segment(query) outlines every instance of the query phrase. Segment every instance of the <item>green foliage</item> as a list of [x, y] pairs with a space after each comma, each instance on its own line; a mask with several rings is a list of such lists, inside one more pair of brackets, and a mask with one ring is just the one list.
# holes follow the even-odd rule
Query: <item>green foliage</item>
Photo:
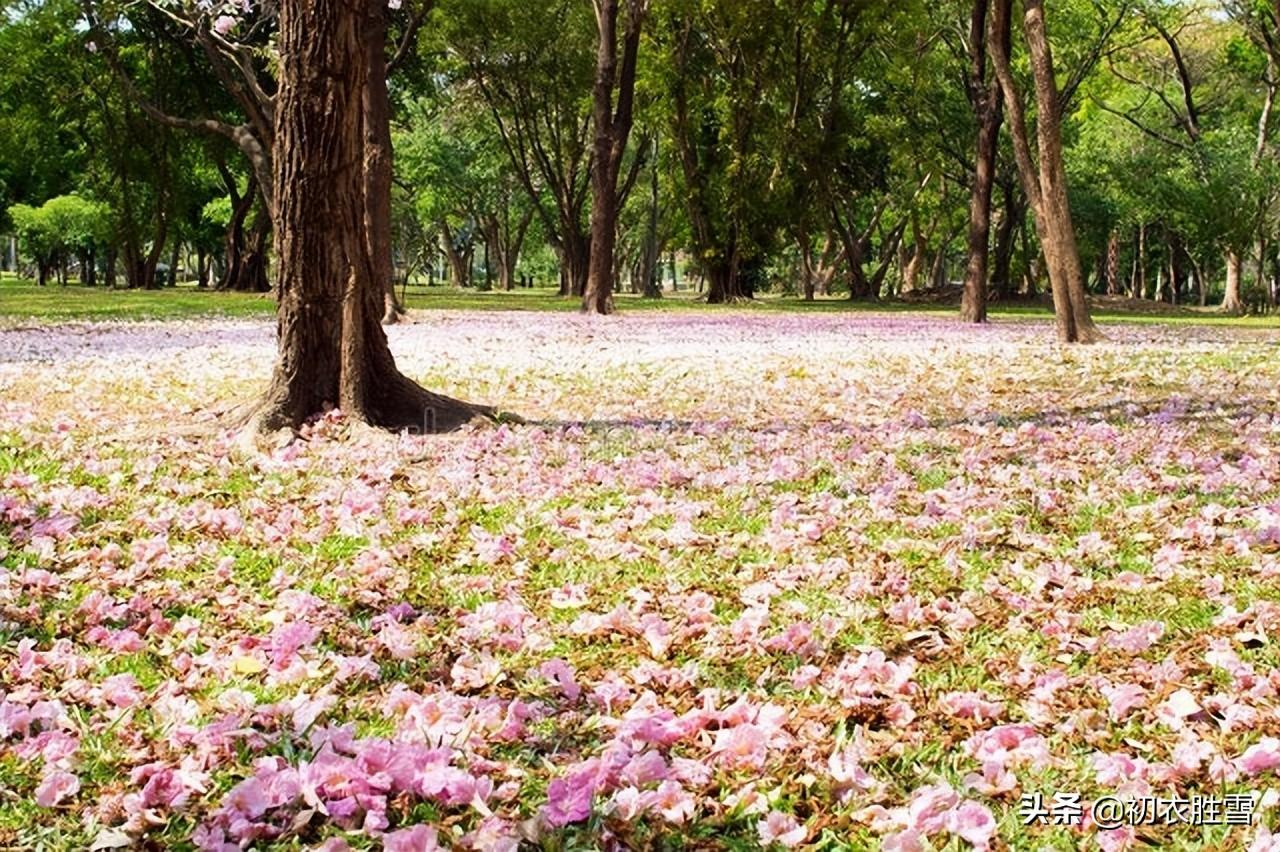
[[92, 202], [75, 195], [53, 197], [38, 209], [22, 203], [9, 207], [9, 216], [26, 251], [48, 263], [71, 254], [92, 250], [106, 242], [110, 238], [112, 224], [108, 208], [100, 203]]
[[[651, 0], [640, 50], [635, 128], [622, 172], [635, 178], [620, 217], [619, 266], [624, 280], [655, 243], [694, 274], [725, 264], [787, 292], [798, 292], [804, 257], [823, 255], [838, 291], [889, 262], [883, 296], [934, 264], [953, 282], [963, 264], [976, 123], [965, 81], [970, 70], [969, 1]], [[1280, 244], [1280, 174], [1272, 119], [1259, 146], [1259, 128], [1277, 50], [1269, 0], [1217, 2], [1056, 0], [1047, 19], [1065, 109], [1063, 133], [1076, 231], [1085, 268], [1094, 270], [1117, 234], [1129, 267], [1139, 226], [1157, 237], [1150, 264], [1177, 250], [1214, 276], [1221, 254]], [[243, 106], [180, 27], [151, 4], [96, 3], [112, 32], [114, 53], [136, 89], [128, 92], [87, 29], [80, 0], [14, 0], [0, 25], [0, 232], [19, 231], [25, 252], [51, 258], [88, 247], [137, 260], [162, 239], [218, 255], [231, 217], [231, 197], [252, 191], [241, 154], [225, 138], [162, 127], [139, 108], [138, 92], [170, 114], [244, 123]], [[592, 6], [579, 0], [438, 0], [392, 78], [396, 179], [393, 209], [397, 265], [405, 282], [442, 267], [441, 234], [478, 264], [486, 247], [546, 284], [556, 280], [569, 243], [585, 243], [592, 167], [590, 105], [597, 44]], [[1021, 193], [1006, 128], [997, 165], [995, 222], [1015, 220], [1012, 281], [1031, 271], [1039, 251], [1032, 224], [1020, 225]], [[268, 80], [276, 62], [269, 12], [234, 33], [247, 39], [246, 60]], [[1163, 33], [1175, 38], [1190, 78], [1196, 130], [1189, 133], [1179, 70]], [[59, 197], [99, 206], [88, 229], [84, 209], [39, 212]], [[1013, 73], [1029, 93], [1027, 58], [1021, 37], [1014, 39]], [[403, 36], [412, 9], [392, 14], [391, 41]]]

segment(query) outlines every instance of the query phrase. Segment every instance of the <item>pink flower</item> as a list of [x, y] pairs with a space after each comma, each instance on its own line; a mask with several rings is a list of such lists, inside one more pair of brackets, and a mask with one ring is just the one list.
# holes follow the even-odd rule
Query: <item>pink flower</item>
[[225, 36], [233, 30], [238, 22], [234, 17], [226, 15], [221, 15], [214, 20], [213, 27], [214, 31], [220, 35]]
[[622, 771], [621, 776], [625, 782], [640, 787], [666, 779], [668, 774], [668, 767], [662, 755], [654, 751], [648, 751], [632, 759]]
[[998, 762], [985, 762], [981, 773], [970, 773], [964, 777], [963, 782], [966, 787], [987, 796], [998, 796], [1004, 793], [1010, 792], [1017, 787], [1018, 781], [1015, 775]]
[[947, 827], [949, 813], [960, 801], [959, 795], [946, 783], [917, 789], [908, 807], [908, 825], [926, 835], [943, 830]]
[[718, 731], [712, 753], [722, 763], [730, 767], [759, 769], [764, 765], [767, 755], [768, 739], [763, 729], [753, 723], [744, 723]]
[[909, 829], [891, 834], [884, 837], [881, 843], [881, 852], [924, 852], [923, 835], [915, 829]]
[[138, 704], [142, 699], [142, 694], [139, 689], [139, 685], [135, 676], [131, 674], [120, 674], [108, 678], [102, 683], [101, 690], [102, 697], [109, 703], [119, 708], [127, 708]]
[[1258, 827], [1258, 830], [1248, 849], [1248, 852], [1280, 852], [1280, 835], [1275, 834], [1264, 824]]
[[961, 719], [968, 719], [978, 722], [993, 722], [1004, 714], [1004, 706], [1000, 703], [987, 700], [985, 696], [979, 693], [971, 692], [954, 692], [941, 696], [939, 703], [941, 708], [951, 716]]
[[567, 701], [576, 702], [581, 694], [581, 689], [575, 679], [573, 667], [561, 659], [555, 659], [544, 662], [538, 670], [542, 677], [554, 683]]
[[1133, 654], [1142, 653], [1154, 645], [1164, 635], [1165, 627], [1161, 622], [1143, 622], [1126, 630], [1112, 635], [1106, 640], [1106, 646], [1118, 649]]
[[417, 825], [383, 835], [383, 852], [433, 852], [439, 848], [436, 828], [425, 825]]
[[641, 796], [641, 801], [646, 809], [657, 812], [666, 821], [673, 824], [683, 824], [692, 818], [696, 809], [695, 799], [676, 781], [663, 781], [656, 789]]
[[75, 774], [61, 770], [55, 770], [45, 774], [35, 792], [35, 801], [40, 807], [50, 808], [55, 806], [63, 800], [76, 794], [80, 788], [80, 780]]
[[965, 801], [951, 811], [948, 817], [947, 830], [969, 843], [976, 849], [986, 849], [995, 833], [996, 821], [987, 807], [972, 801]]
[[1267, 737], [1248, 749], [1242, 756], [1235, 761], [1237, 767], [1246, 775], [1255, 776], [1280, 767], [1280, 739], [1273, 737]]
[[413, 632], [397, 623], [389, 620], [378, 632], [378, 641], [392, 658], [400, 660], [412, 659], [417, 653], [417, 637]]
[[777, 844], [787, 848], [793, 848], [804, 842], [808, 835], [808, 829], [796, 819], [793, 815], [773, 810], [757, 824], [758, 835], [763, 846]]
[[828, 769], [837, 796], [842, 802], [847, 800], [856, 792], [866, 792], [878, 786], [877, 782], [860, 764], [857, 749], [850, 747], [841, 752], [834, 753], [828, 759]]
[[574, 767], [562, 777], [551, 781], [547, 790], [548, 802], [543, 811], [543, 818], [549, 826], [556, 828], [587, 819], [591, 813], [593, 799], [600, 785], [600, 760], [592, 758]]
[[1121, 852], [1128, 849], [1133, 845], [1135, 838], [1135, 829], [1129, 825], [1121, 828], [1104, 830], [1096, 833], [1096, 840], [1099, 847], [1104, 852]]
[[1146, 704], [1147, 691], [1136, 684], [1122, 684], [1114, 686], [1110, 685], [1102, 686], [1101, 691], [1110, 704], [1109, 716], [1112, 722], [1120, 722], [1134, 710]]
[[304, 622], [289, 622], [278, 627], [271, 633], [270, 646], [273, 663], [278, 667], [282, 668], [288, 665], [300, 650], [313, 644], [320, 632], [313, 626]]

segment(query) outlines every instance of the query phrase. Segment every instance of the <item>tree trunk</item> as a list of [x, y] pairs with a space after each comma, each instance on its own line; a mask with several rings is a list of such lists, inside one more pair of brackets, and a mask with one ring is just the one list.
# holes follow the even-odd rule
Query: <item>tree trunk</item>
[[177, 272], [180, 261], [181, 247], [180, 240], [174, 239], [170, 254], [170, 261], [167, 285], [172, 288], [177, 286]]
[[658, 235], [658, 226], [660, 211], [660, 194], [659, 143], [655, 135], [652, 149], [650, 199], [646, 235], [640, 273], [641, 277], [641, 291], [644, 298], [661, 298], [662, 294], [660, 262], [661, 248]]
[[90, 248], [81, 253], [79, 262], [80, 264], [80, 271], [81, 283], [88, 287], [92, 287], [96, 286], [96, 258], [94, 250]]
[[813, 249], [808, 231], [801, 227], [796, 237], [797, 246], [800, 254], [803, 295], [804, 300], [810, 302], [815, 301], [816, 287], [816, 275]]
[[1201, 308], [1207, 306], [1208, 294], [1208, 288], [1207, 279], [1201, 266], [1195, 256], [1189, 253], [1188, 258], [1190, 262], [1196, 289], [1198, 303]]
[[970, 86], [971, 99], [979, 124], [976, 147], [974, 175], [970, 201], [970, 216], [967, 247], [968, 255], [961, 308], [961, 321], [972, 323], [985, 323], [987, 319], [987, 272], [989, 253], [993, 185], [999, 145], [999, 132], [1003, 117], [999, 83], [987, 84], [985, 37], [989, 0], [974, 0], [971, 20], [970, 51], [971, 55]]
[[167, 231], [167, 221], [163, 215], [158, 218], [151, 249], [145, 257], [140, 262], [138, 277], [141, 287], [148, 290], [157, 288], [156, 272], [166, 239]]
[[1025, 209], [1019, 201], [1014, 182], [1003, 183], [1003, 206], [1001, 218], [997, 230], [995, 244], [994, 261], [991, 277], [992, 288], [997, 300], [1007, 300], [1013, 292], [1012, 266], [1017, 235], [1025, 217]]
[[365, 35], [365, 59], [367, 78], [363, 91], [362, 104], [364, 112], [364, 145], [365, 213], [364, 220], [366, 237], [376, 283], [382, 292], [382, 323], [395, 325], [406, 313], [396, 294], [392, 241], [391, 196], [393, 173], [393, 158], [386, 59], [387, 7], [383, 2], [369, 3]]
[[991, 31], [990, 48], [1008, 114], [1017, 166], [1035, 218], [1053, 295], [1059, 341], [1087, 343], [1103, 339], [1089, 313], [1084, 280], [1069, 203], [1061, 134], [1061, 100], [1055, 77], [1052, 55], [1045, 27], [1043, 0], [1024, 0], [1024, 35], [1031, 61], [1037, 107], [1036, 120], [1037, 154], [1033, 157], [1028, 137], [1025, 110], [1010, 67], [1010, 21], [1012, 0], [995, 0]]
[[592, 241], [589, 235], [583, 233], [577, 224], [564, 223], [565, 233], [561, 248], [562, 272], [562, 296], [584, 298], [589, 272], [590, 257], [592, 252]]
[[460, 248], [455, 241], [455, 236], [446, 221], [440, 221], [442, 244], [450, 270], [450, 275], [453, 286], [460, 289], [468, 286], [470, 275], [470, 253]]
[[[960, 319], [966, 322], [987, 322], [987, 261], [991, 237], [991, 194], [996, 172], [996, 157], [1000, 149], [1000, 126], [1003, 115], [1000, 104], [1000, 86], [989, 86], [977, 106], [979, 124], [978, 133], [978, 154], [974, 158], [973, 188], [969, 198], [969, 262], [965, 266], [964, 295], [960, 303]], [[987, 0], [974, 0], [974, 15], [975, 41], [982, 43], [983, 23], [986, 18]], [[986, 66], [986, 55], [977, 61]], [[978, 19], [978, 8], [982, 8], [982, 19]]]
[[1109, 236], [1107, 250], [1105, 270], [1106, 284], [1106, 291], [1109, 296], [1115, 296], [1119, 294], [1119, 280], [1120, 242], [1119, 233], [1113, 229]]
[[368, 14], [363, 6], [336, 0], [283, 0], [279, 7], [280, 76], [275, 131], [276, 238], [279, 262], [278, 357], [269, 389], [249, 418], [250, 432], [296, 429], [336, 405], [352, 418], [378, 426], [434, 432], [454, 429], [489, 411], [428, 392], [398, 372], [381, 325], [385, 287], [378, 278], [379, 261], [372, 256], [366, 216], [374, 200], [365, 198], [373, 182], [365, 172], [365, 87], [369, 81]]
[[1245, 311], [1241, 293], [1242, 261], [1240, 253], [1234, 249], [1230, 249], [1225, 253], [1226, 271], [1226, 284], [1224, 298], [1221, 308], [1223, 312], [1234, 315], [1241, 315]]
[[107, 251], [104, 272], [104, 286], [109, 289], [114, 289], [116, 285], [117, 259], [118, 253], [115, 245], [108, 247]]
[[[621, 201], [618, 180], [633, 124], [634, 92], [642, 21], [648, 0], [626, 0], [626, 19], [623, 26], [621, 65], [618, 56], [618, 21], [620, 0], [593, 0], [597, 22], [598, 44], [592, 103], [594, 146], [591, 178], [593, 194], [590, 220], [591, 246], [588, 275], [583, 294], [582, 311], [589, 314], [608, 314], [613, 312], [614, 267], [618, 217]], [[617, 91], [617, 104], [613, 104], [615, 87]]]

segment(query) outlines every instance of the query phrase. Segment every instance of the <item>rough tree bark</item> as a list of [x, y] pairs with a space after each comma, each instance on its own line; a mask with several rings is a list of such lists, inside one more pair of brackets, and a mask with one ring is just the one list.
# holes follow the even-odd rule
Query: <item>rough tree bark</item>
[[397, 371], [381, 322], [383, 292], [370, 251], [366, 221], [370, 183], [366, 174], [364, 89], [369, 80], [367, 27], [370, 19], [364, 6], [344, 0], [282, 0], [279, 9], [280, 78], [273, 149], [277, 195], [275, 228], [279, 263], [278, 355], [270, 387], [248, 417], [248, 434], [295, 428], [336, 405], [351, 418], [381, 427], [435, 432], [454, 429], [491, 410], [430, 393]]
[[1043, 0], [1024, 0], [1023, 32], [1030, 56], [1036, 103], [1036, 155], [1032, 154], [1023, 102], [1012, 75], [1010, 55], [1012, 0], [994, 0], [988, 41], [998, 82], [1003, 93], [1018, 170], [1035, 218], [1052, 290], [1058, 338], [1063, 342], [1089, 343], [1104, 339], [1089, 314], [1084, 278], [1069, 204], [1061, 134], [1061, 94], [1056, 83], [1053, 61], [1045, 25]]
[[987, 296], [992, 197], [1000, 128], [1003, 118], [999, 81], [988, 82], [986, 40], [987, 21], [990, 0], [974, 0], [970, 25], [968, 93], [979, 127], [977, 136], [973, 183], [971, 189], [968, 241], [968, 259], [961, 308], [961, 320], [970, 323], [985, 323], [987, 319]]
[[593, 90], [594, 151], [592, 165], [591, 252], [582, 305], [583, 313], [608, 314], [613, 312], [614, 266], [618, 218], [621, 202], [618, 180], [633, 124], [635, 81], [642, 23], [647, 10], [648, 0], [625, 0], [626, 10], [622, 31], [622, 57], [619, 65], [618, 22], [621, 0], [593, 0], [597, 24], [598, 40], [596, 71]]
[[1241, 293], [1242, 259], [1240, 252], [1233, 249], [1225, 251], [1226, 281], [1224, 297], [1221, 307], [1223, 312], [1235, 315], [1240, 315], [1245, 311]]
[[365, 38], [367, 81], [363, 91], [364, 128], [365, 232], [376, 281], [382, 292], [383, 300], [382, 322], [389, 325], [398, 322], [406, 313], [396, 294], [392, 241], [391, 208], [391, 194], [393, 175], [393, 158], [390, 119], [391, 110], [387, 82], [386, 40], [388, 6], [381, 1], [368, 4]]
[[1120, 239], [1118, 231], [1113, 229], [1109, 235], [1105, 267], [1106, 285], [1106, 291], [1108, 295], [1115, 296], [1119, 294], [1119, 285]]

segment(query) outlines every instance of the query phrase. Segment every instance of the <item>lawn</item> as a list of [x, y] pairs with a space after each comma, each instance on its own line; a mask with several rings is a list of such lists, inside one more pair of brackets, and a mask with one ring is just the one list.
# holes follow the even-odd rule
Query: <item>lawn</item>
[[[516, 849], [918, 849], [1245, 849], [1277, 828], [1274, 791], [1256, 804], [1254, 825], [1120, 827], [1023, 825], [1022, 795], [1224, 796], [1273, 790], [1280, 761], [1280, 336], [1270, 327], [1213, 327], [1186, 319], [1113, 325], [1106, 345], [1064, 350], [1043, 320], [1010, 316], [978, 329], [929, 313], [751, 309], [635, 312], [601, 323], [570, 314], [430, 310], [388, 333], [402, 369], [431, 388], [522, 414], [524, 425], [477, 425], [447, 438], [353, 436], [337, 414], [313, 424], [302, 440], [246, 460], [227, 435], [195, 436], [179, 428], [262, 390], [274, 353], [268, 301], [219, 294], [42, 292], [6, 283], [0, 295], [0, 463], [0, 848]], [[553, 296], [415, 295], [414, 307], [505, 304], [562, 306]], [[167, 321], [56, 324], [58, 318], [109, 317], [118, 298]]]
[[[0, 323], [129, 320], [141, 321], [213, 318], [248, 318], [274, 315], [276, 305], [270, 295], [226, 293], [198, 289], [190, 285], [156, 291], [112, 290], [74, 285], [38, 287], [28, 281], [0, 277]], [[576, 312], [579, 300], [560, 297], [555, 289], [541, 288], [501, 291], [414, 286], [403, 291], [410, 310], [425, 311], [447, 310]], [[798, 297], [767, 294], [735, 310], [798, 313], [867, 313], [948, 315], [957, 312], [955, 306], [888, 301], [875, 303], [851, 302], [842, 297], [819, 298], [809, 303]], [[1175, 309], [1153, 305], [1143, 311], [1103, 304], [1095, 313], [1100, 323], [1183, 324], [1273, 328], [1280, 327], [1280, 319], [1267, 316], [1232, 317], [1201, 309]], [[620, 312], [722, 312], [725, 308], [706, 304], [696, 291], [667, 292], [662, 299], [646, 299], [626, 292], [615, 299]], [[1048, 305], [1013, 304], [992, 306], [992, 319], [1053, 319]]]

